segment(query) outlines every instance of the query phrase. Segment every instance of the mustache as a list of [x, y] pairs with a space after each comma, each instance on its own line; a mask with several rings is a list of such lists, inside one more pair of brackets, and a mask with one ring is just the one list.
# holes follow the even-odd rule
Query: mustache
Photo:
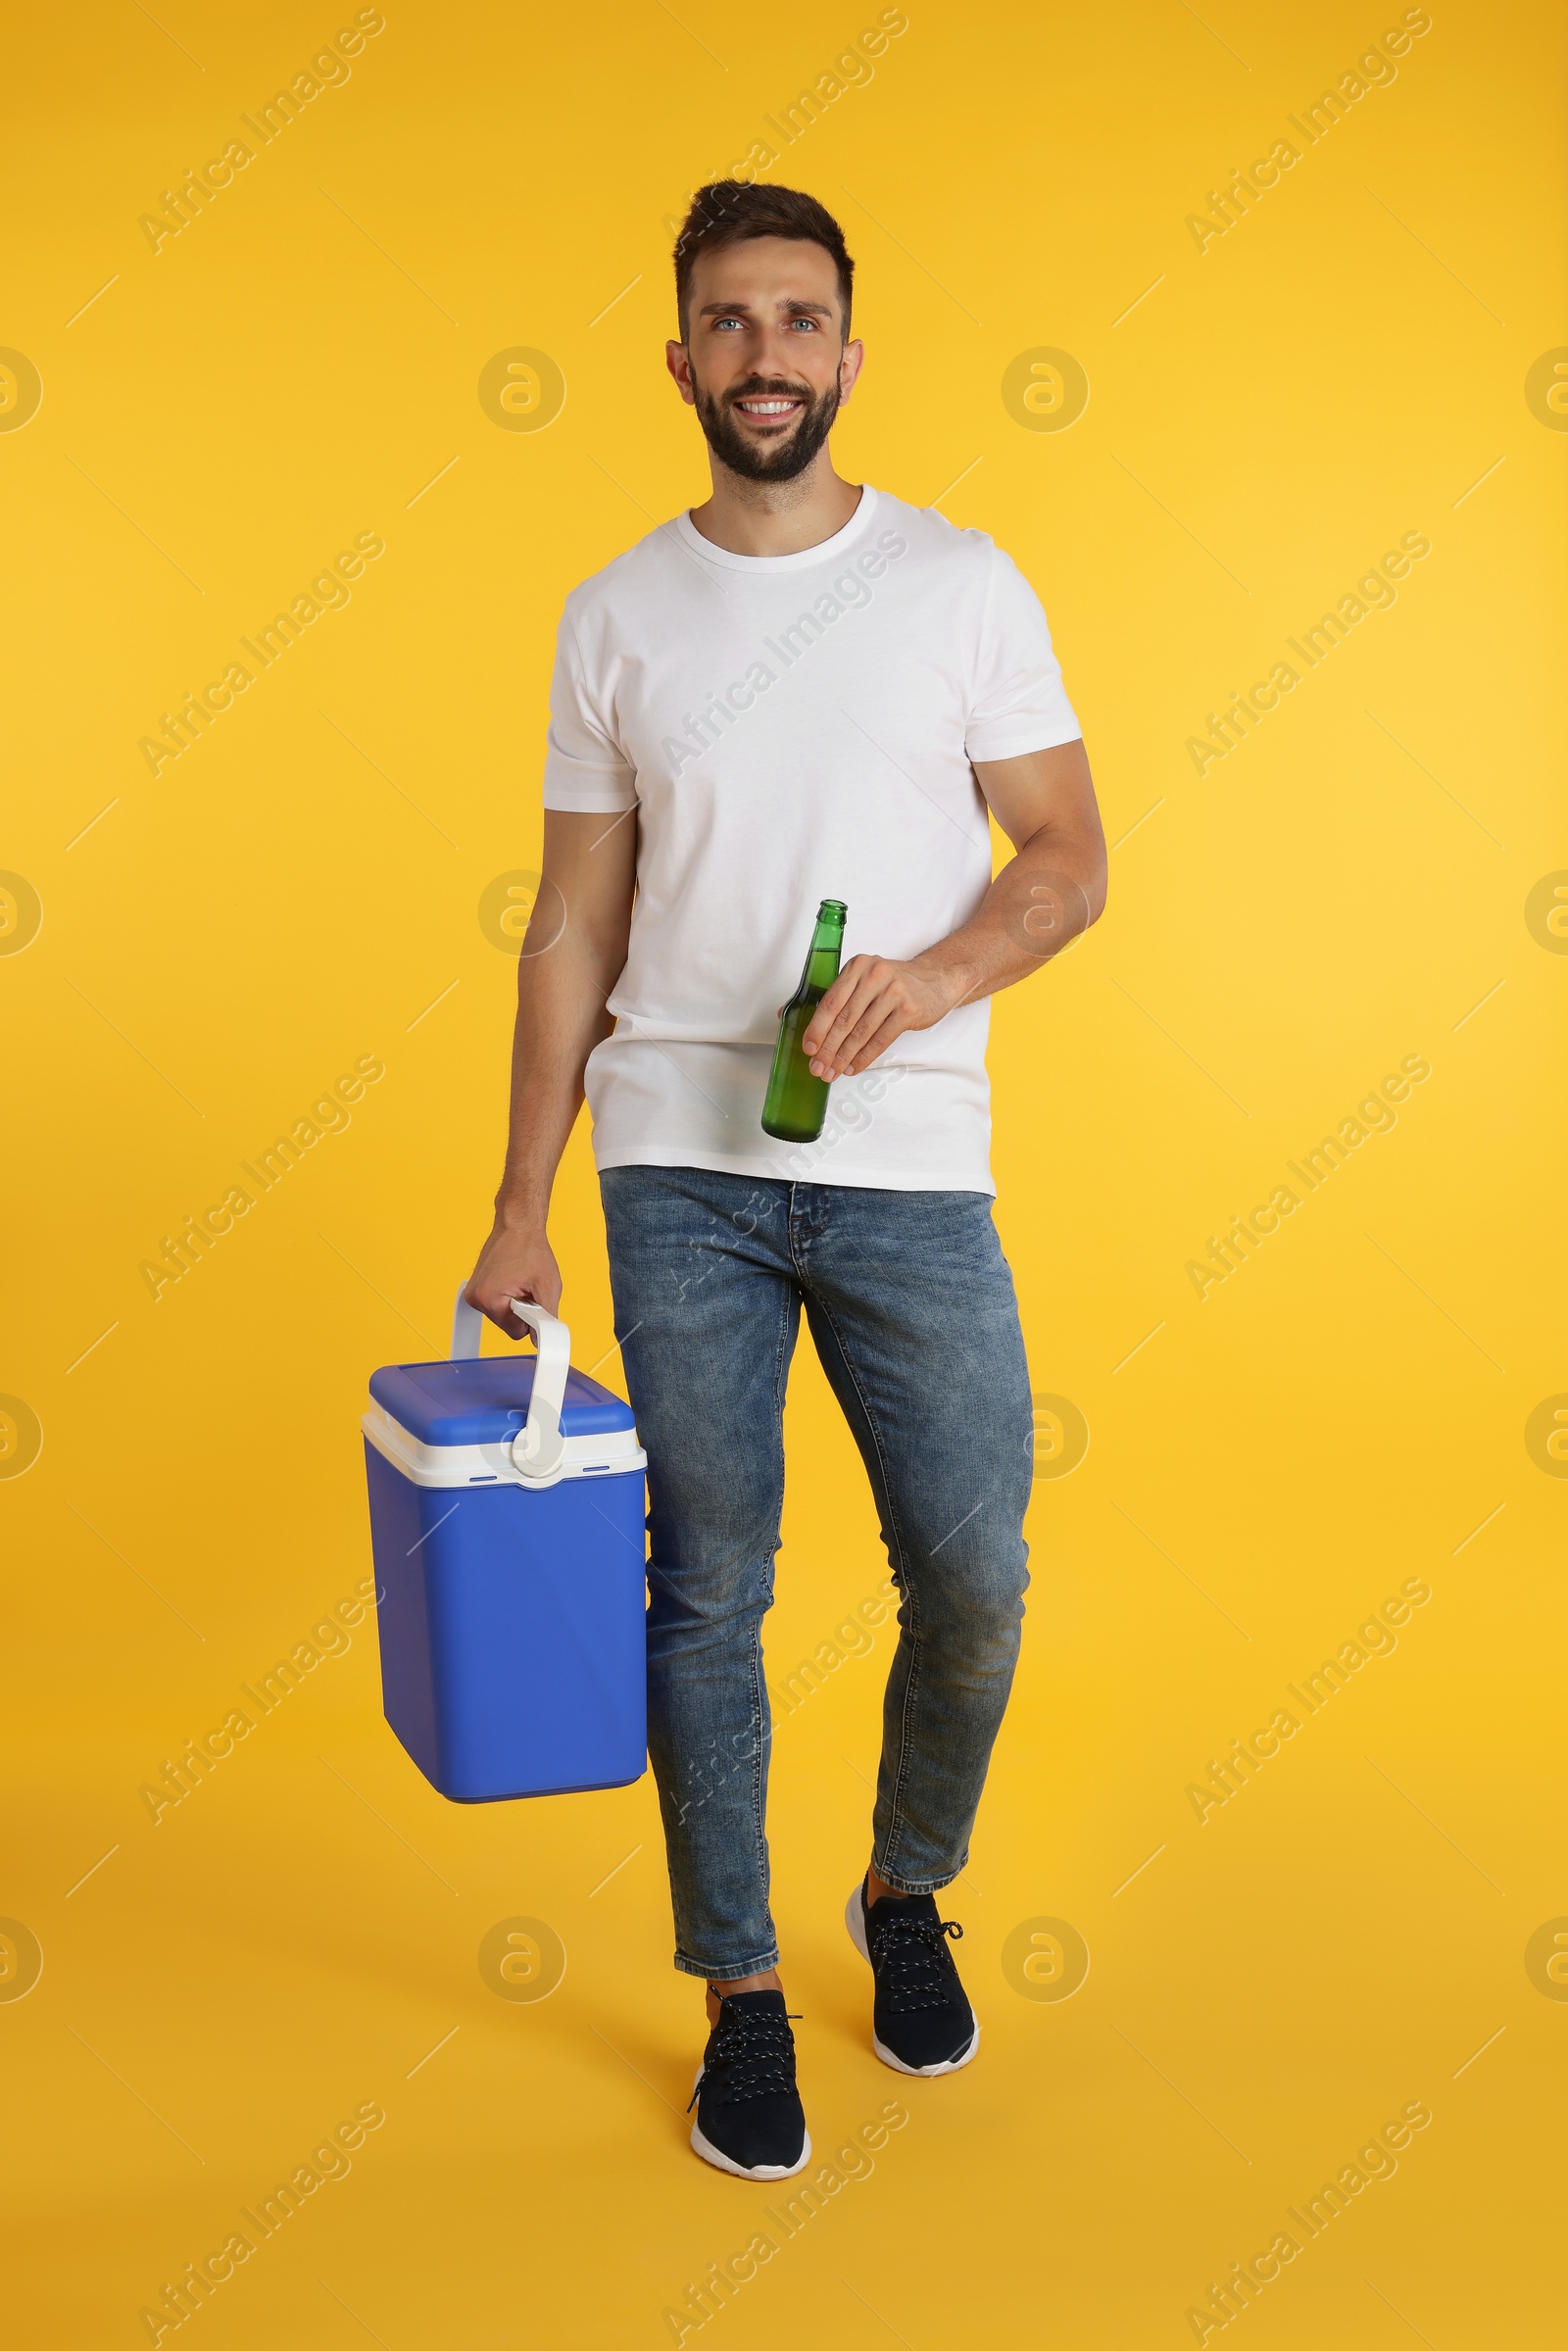
[[733, 388], [724, 395], [725, 406], [732, 406], [743, 400], [760, 398], [789, 398], [803, 401], [809, 407], [814, 398], [809, 387], [803, 384], [794, 384], [778, 379], [755, 378]]

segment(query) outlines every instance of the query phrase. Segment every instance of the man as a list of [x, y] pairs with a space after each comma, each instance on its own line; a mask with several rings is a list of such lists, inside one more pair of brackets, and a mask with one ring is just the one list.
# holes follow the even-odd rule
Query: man
[[[1087, 761], [1036, 596], [988, 536], [837, 476], [826, 443], [864, 358], [849, 335], [853, 269], [837, 221], [805, 193], [723, 181], [699, 191], [674, 257], [679, 329], [666, 364], [709, 441], [712, 496], [642, 540], [567, 599], [552, 693], [542, 886], [520, 962], [509, 1151], [492, 1228], [466, 1295], [514, 1339], [514, 1298], [557, 1308], [563, 1282], [545, 1231], [553, 1175], [585, 1094], [591, 1109], [617, 1328], [650, 1480], [649, 1739], [666, 1838], [679, 1968], [706, 1981], [710, 2033], [698, 2079], [693, 2147], [726, 2173], [771, 2181], [810, 2157], [770, 1912], [764, 1818], [770, 1727], [759, 1630], [770, 1601], [783, 1489], [782, 1406], [801, 1309], [866, 1464], [900, 1598], [868, 1867], [846, 1920], [873, 1974], [875, 2053], [904, 2074], [942, 2076], [970, 2062], [980, 2036], [934, 1896], [958, 1876], [1019, 1648], [1033, 1416], [1014, 1291], [991, 1216], [986, 997], [1038, 969], [1102, 909], [1106, 857]], [[825, 896], [848, 902], [847, 958], [803, 1038], [814, 1074], [835, 1084], [819, 1143], [776, 1144], [760, 1125], [776, 1028]], [[988, 808], [1017, 853], [993, 881]], [[907, 389], [932, 397], [931, 355]]]

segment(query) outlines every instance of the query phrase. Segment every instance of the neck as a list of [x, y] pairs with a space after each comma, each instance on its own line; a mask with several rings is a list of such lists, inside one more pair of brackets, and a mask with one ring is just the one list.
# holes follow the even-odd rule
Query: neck
[[710, 452], [712, 491], [708, 502], [691, 510], [690, 519], [700, 534], [727, 552], [759, 558], [794, 554], [820, 544], [845, 527], [857, 510], [863, 491], [838, 477], [825, 447], [804, 472], [789, 482], [771, 483], [749, 479], [735, 473]]

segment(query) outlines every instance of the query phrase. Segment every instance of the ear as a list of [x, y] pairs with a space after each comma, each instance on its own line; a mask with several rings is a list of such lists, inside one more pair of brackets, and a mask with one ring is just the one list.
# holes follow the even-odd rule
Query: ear
[[685, 345], [677, 340], [666, 341], [665, 353], [666, 367], [687, 405], [696, 405], [690, 359]]
[[848, 400], [858, 378], [864, 359], [863, 343], [857, 339], [846, 343], [840, 365], [839, 377], [840, 404]]

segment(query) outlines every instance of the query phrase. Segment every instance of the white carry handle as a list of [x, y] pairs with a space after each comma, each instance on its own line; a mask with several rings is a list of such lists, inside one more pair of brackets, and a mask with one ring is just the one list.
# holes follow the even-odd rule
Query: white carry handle
[[[570, 1338], [568, 1326], [532, 1301], [514, 1299], [510, 1304], [514, 1315], [534, 1332], [538, 1351], [527, 1422], [512, 1443], [511, 1457], [514, 1468], [523, 1479], [545, 1480], [555, 1472], [563, 1456], [564, 1441], [561, 1428], [561, 1413], [569, 1365]], [[452, 1355], [455, 1360], [478, 1357], [484, 1314], [465, 1299], [466, 1283], [458, 1292], [453, 1320]]]

